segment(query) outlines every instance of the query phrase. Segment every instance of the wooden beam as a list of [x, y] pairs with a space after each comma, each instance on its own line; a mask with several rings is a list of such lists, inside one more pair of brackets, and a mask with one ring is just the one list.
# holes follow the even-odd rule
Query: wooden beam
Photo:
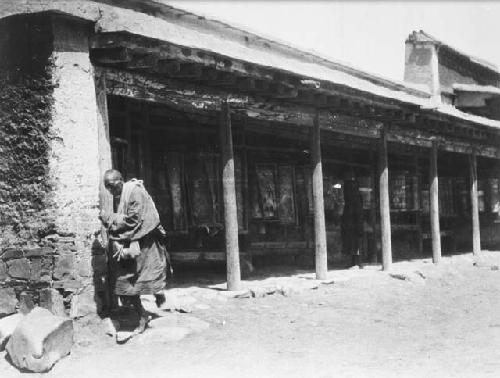
[[[251, 95], [246, 95], [221, 88], [210, 88], [184, 81], [166, 78], [160, 78], [150, 75], [132, 73], [111, 68], [106, 68], [107, 90], [109, 94], [134, 98], [147, 101], [158, 102], [182, 111], [197, 113], [201, 112], [220, 111], [220, 97], [229, 97], [234, 114], [266, 122], [279, 122], [308, 127], [313, 123], [315, 112], [311, 106], [263, 100]], [[443, 151], [462, 153], [469, 153], [472, 147], [477, 150], [478, 155], [493, 158], [500, 158], [500, 148], [494, 145], [494, 140], [490, 144], [474, 142], [466, 139], [437, 134], [427, 130], [399, 126], [393, 124], [386, 135], [389, 142], [395, 142], [429, 149], [432, 145], [432, 139], [436, 139]], [[374, 139], [379, 138], [378, 121], [347, 116], [323, 110], [319, 112], [321, 127], [326, 130]], [[223, 85], [234, 85], [235, 76], [220, 71], [217, 83]], [[299, 96], [304, 92], [300, 91]]]
[[433, 259], [433, 263], [438, 263], [441, 259], [441, 240], [440, 227], [439, 204], [438, 166], [437, 162], [438, 156], [437, 142], [434, 142], [431, 149], [430, 160], [429, 180], [430, 182], [430, 219], [432, 243]]
[[234, 163], [230, 108], [228, 101], [224, 101], [222, 105], [220, 127], [221, 157], [222, 157], [221, 172], [223, 192], [224, 214], [224, 223], [225, 229], [227, 277], [227, 289], [231, 291], [239, 290], [241, 277], [240, 270], [238, 236], [238, 227], [237, 210], [236, 191], [234, 169]]
[[180, 72], [180, 66], [181, 66], [179, 61], [171, 60], [160, 60], [159, 59], [157, 68], [158, 72], [162, 74], [166, 74], [170, 76], [174, 76]]
[[255, 89], [260, 92], [269, 92], [270, 88], [270, 82], [265, 80], [255, 80]]
[[201, 77], [198, 79], [201, 81], [213, 82], [217, 80], [218, 76], [218, 72], [216, 69], [209, 67], [204, 67], [202, 70]]
[[157, 68], [158, 72], [176, 78], [192, 78], [197, 79], [201, 77], [203, 72], [204, 67], [198, 64], [192, 63], [182, 63], [178, 61], [160, 60]]
[[480, 237], [480, 232], [479, 209], [478, 203], [477, 170], [477, 163], [476, 152], [474, 151], [469, 155], [470, 175], [470, 185], [471, 205], [472, 227], [473, 255], [477, 255], [481, 252]]
[[234, 85], [236, 82], [237, 78], [232, 74], [228, 72], [220, 71], [219, 70], [215, 85], [216, 84], [219, 85]]
[[128, 62], [132, 60], [132, 53], [130, 49], [122, 47], [108, 47], [106, 48], [102, 48], [92, 49], [90, 52], [90, 57], [91, 61], [95, 63], [106, 64], [117, 64], [124, 63]]
[[274, 82], [270, 84], [270, 91], [269, 95], [276, 98], [296, 98], [298, 95], [298, 90], [294, 87], [290, 85], [288, 85], [282, 82]]
[[158, 57], [152, 54], [134, 54], [131, 60], [126, 63], [126, 68], [130, 70], [145, 70], [154, 69], [158, 64]]
[[313, 170], [312, 184], [313, 188], [314, 221], [315, 243], [315, 257], [316, 279], [323, 280], [327, 278], [327, 273], [328, 269], [327, 264], [327, 254], [326, 233], [324, 207], [323, 188], [323, 179], [321, 155], [321, 146], [319, 113], [315, 115], [312, 133], [312, 139], [311, 154]]
[[254, 91], [255, 89], [255, 80], [252, 78], [244, 77], [246, 78], [241, 78], [237, 80], [237, 86], [239, 90], [246, 91]]
[[391, 228], [390, 213], [389, 190], [389, 179], [386, 131], [384, 127], [381, 131], [379, 150], [379, 183], [380, 207], [382, 254], [382, 260], [383, 270], [387, 271], [391, 268], [392, 260]]

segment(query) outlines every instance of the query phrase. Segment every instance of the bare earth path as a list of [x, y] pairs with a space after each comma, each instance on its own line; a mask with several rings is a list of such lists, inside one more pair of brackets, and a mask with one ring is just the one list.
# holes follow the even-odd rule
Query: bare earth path
[[[333, 284], [287, 296], [272, 295], [261, 298], [230, 299], [226, 302], [212, 301], [209, 309], [195, 309], [192, 315], [210, 322], [210, 328], [176, 342], [160, 343], [142, 343], [132, 340], [129, 344], [81, 348], [55, 366], [46, 377], [221, 377], [441, 377], [500, 377], [500, 253], [488, 253], [486, 262], [474, 266], [471, 255], [446, 259], [439, 268], [425, 261], [396, 264], [395, 271], [420, 272], [395, 277], [372, 269], [353, 271], [331, 272], [332, 276], [342, 278]], [[0, 367], [0, 377], [22, 376], [2, 360]]]

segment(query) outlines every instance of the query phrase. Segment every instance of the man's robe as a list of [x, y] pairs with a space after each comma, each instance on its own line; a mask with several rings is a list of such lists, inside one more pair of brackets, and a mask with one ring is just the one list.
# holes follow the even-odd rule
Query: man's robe
[[[153, 201], [139, 180], [132, 179], [124, 184], [117, 212], [103, 218], [103, 222], [107, 225], [110, 237], [112, 254], [123, 248], [125, 256], [119, 259], [111, 257], [110, 264], [114, 289], [115, 294], [124, 296], [154, 294], [165, 288], [166, 280], [167, 253], [163, 242], [164, 232], [160, 224], [159, 216]], [[133, 252], [135, 248], [138, 252]]]
[[364, 230], [364, 219], [362, 199], [357, 184], [351, 181], [346, 181], [344, 185], [344, 199], [345, 201], [344, 208], [341, 220], [341, 232], [343, 247], [343, 253], [351, 255], [360, 255], [361, 242]]

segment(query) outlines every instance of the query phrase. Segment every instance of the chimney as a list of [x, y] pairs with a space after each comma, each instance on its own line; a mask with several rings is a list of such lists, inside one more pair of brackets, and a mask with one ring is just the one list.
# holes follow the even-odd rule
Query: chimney
[[439, 102], [441, 101], [438, 62], [438, 55], [439, 43], [421, 30], [419, 31], [414, 31], [410, 34], [405, 43], [405, 64], [404, 81], [412, 84], [425, 85], [428, 89], [434, 99]]

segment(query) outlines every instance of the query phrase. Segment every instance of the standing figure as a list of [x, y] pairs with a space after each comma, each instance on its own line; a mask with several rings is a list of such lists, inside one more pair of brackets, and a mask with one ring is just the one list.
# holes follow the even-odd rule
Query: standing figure
[[341, 220], [341, 229], [343, 249], [344, 254], [352, 256], [352, 266], [361, 266], [361, 249], [364, 226], [362, 198], [354, 174], [348, 174], [344, 180], [344, 200], [345, 204]]
[[109, 264], [112, 287], [115, 295], [119, 296], [122, 302], [133, 306], [139, 315], [139, 325], [136, 330], [137, 334], [143, 332], [147, 325], [148, 317], [140, 301], [140, 295], [156, 295], [164, 289], [166, 284], [167, 268], [170, 270], [167, 252], [164, 244], [165, 232], [161, 225], [158, 212], [152, 199], [145, 189], [141, 180], [133, 179], [125, 183], [120, 172], [116, 170], [107, 170], [104, 175], [104, 184], [107, 190], [115, 197], [117, 205], [112, 214], [101, 211], [100, 219], [108, 231], [110, 242], [110, 259]]

